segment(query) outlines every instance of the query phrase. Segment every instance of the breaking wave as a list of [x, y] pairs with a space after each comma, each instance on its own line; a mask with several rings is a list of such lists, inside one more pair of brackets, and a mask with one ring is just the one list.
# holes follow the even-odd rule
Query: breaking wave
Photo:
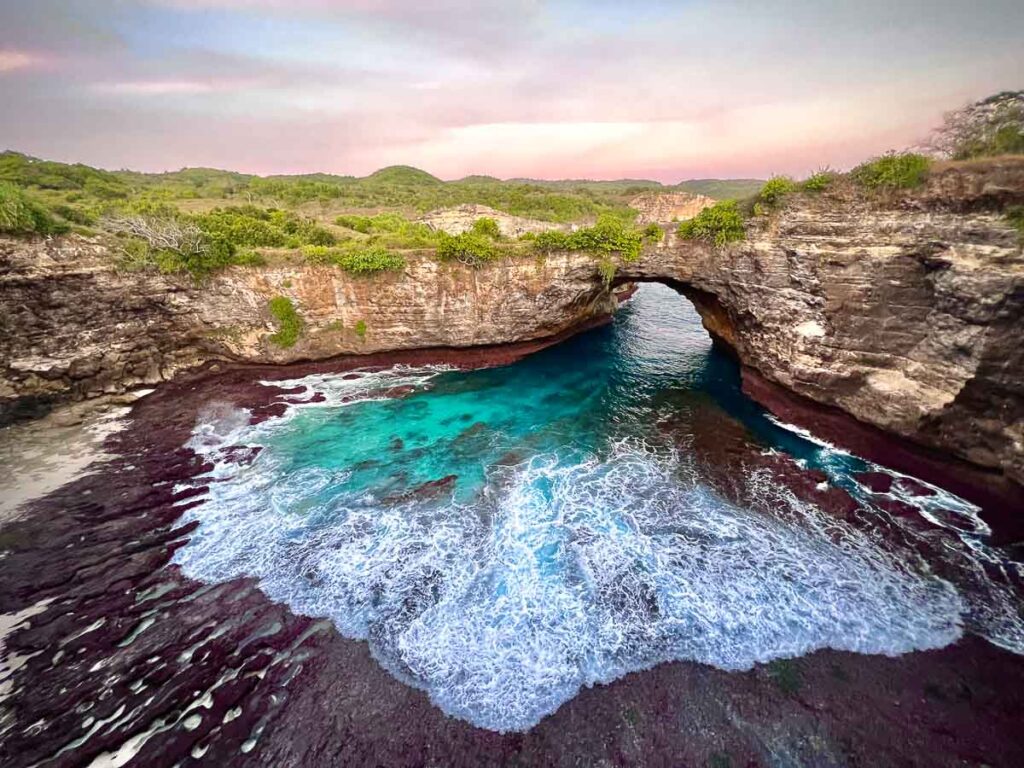
[[[609, 404], [592, 394], [594, 371], [567, 371], [581, 382], [567, 401], [565, 378], [549, 384], [533, 370], [528, 391], [513, 367], [500, 372], [443, 375], [444, 370], [404, 368], [276, 383], [298, 389], [287, 416], [251, 426], [248, 412], [214, 404], [202, 414], [190, 446], [213, 462], [205, 503], [185, 513], [201, 523], [174, 558], [189, 575], [209, 582], [254, 575], [267, 595], [303, 615], [328, 617], [343, 635], [367, 641], [376, 659], [397, 678], [424, 690], [444, 712], [496, 731], [526, 730], [585, 687], [670, 660], [689, 660], [731, 671], [824, 648], [889, 655], [945, 646], [970, 630], [1016, 652], [1024, 651], [1024, 627], [1009, 565], [983, 543], [979, 527], [940, 516], [937, 511], [970, 521], [976, 509], [952, 496], [914, 497], [922, 517], [908, 521], [871, 506], [861, 493], [864, 514], [846, 522], [799, 499], [763, 470], [743, 471], [744, 505], [727, 500], [704, 482], [693, 455], [654, 435], [605, 433], [586, 441], [537, 437], [552, 432], [537, 403], [579, 425]], [[830, 481], [858, 491], [841, 461], [824, 462]], [[467, 411], [487, 415], [487, 423], [466, 419]], [[261, 449], [239, 462], [239, 447]], [[386, 400], [399, 387], [407, 400]]]

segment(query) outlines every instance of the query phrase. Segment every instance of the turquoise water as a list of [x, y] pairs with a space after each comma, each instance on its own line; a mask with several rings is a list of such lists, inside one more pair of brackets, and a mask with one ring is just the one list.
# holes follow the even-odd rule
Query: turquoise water
[[[285, 417], [250, 427], [247, 413], [214, 404], [200, 419], [191, 445], [217, 464], [206, 502], [186, 514], [202, 524], [175, 558], [188, 574], [211, 581], [255, 575], [268, 595], [304, 614], [329, 617], [345, 636], [366, 640], [378, 661], [399, 679], [425, 690], [440, 708], [479, 726], [502, 731], [527, 729], [586, 686], [667, 660], [691, 660], [733, 670], [826, 647], [866, 653], [895, 654], [945, 645], [970, 630], [1013, 650], [1024, 648], [1024, 622], [1006, 571], [1017, 567], [985, 544], [986, 529], [969, 504], [936, 488], [932, 497], [913, 497], [896, 480], [892, 495], [919, 506], [919, 519], [895, 519], [875, 507], [853, 474], [876, 467], [773, 421], [740, 391], [738, 370], [714, 349], [689, 303], [664, 286], [643, 286], [612, 323], [507, 367], [471, 372], [403, 368], [299, 379], [285, 384], [323, 395], [324, 402], [293, 405]], [[863, 502], [864, 513], [856, 524], [837, 520], [778, 485], [767, 471], [748, 468], [739, 450], [716, 469], [743, 491], [726, 498], [709, 475], [707, 446], [726, 445], [754, 452], [777, 451], [820, 470]], [[227, 457], [235, 445], [262, 447], [254, 462], [242, 467]]]

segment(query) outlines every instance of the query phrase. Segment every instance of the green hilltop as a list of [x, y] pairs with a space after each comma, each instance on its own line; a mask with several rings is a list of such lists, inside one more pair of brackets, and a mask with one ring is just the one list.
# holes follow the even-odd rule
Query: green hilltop
[[411, 216], [431, 210], [470, 203], [486, 205], [509, 214], [555, 222], [589, 221], [604, 213], [629, 218], [629, 202], [637, 193], [684, 190], [720, 198], [742, 197], [756, 191], [761, 182], [750, 180], [702, 180], [667, 186], [652, 180], [568, 180], [500, 179], [478, 174], [454, 181], [444, 181], [421, 169], [400, 165], [385, 167], [363, 178], [323, 173], [261, 176], [209, 168], [189, 168], [163, 173], [143, 173], [129, 170], [107, 171], [80, 164], [69, 164], [33, 158], [15, 151], [0, 152], [0, 180], [20, 188], [70, 222], [83, 224], [100, 216], [107, 208], [142, 202], [168, 204], [190, 211], [207, 210], [218, 206], [246, 204], [316, 213], [319, 218], [346, 213], [376, 213], [391, 211]]

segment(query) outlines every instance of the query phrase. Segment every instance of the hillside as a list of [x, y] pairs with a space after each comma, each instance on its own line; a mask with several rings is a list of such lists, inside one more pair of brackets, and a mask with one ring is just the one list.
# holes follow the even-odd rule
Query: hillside
[[87, 225], [109, 207], [142, 201], [169, 203], [191, 210], [205, 210], [227, 203], [241, 203], [293, 209], [326, 220], [340, 213], [397, 211], [409, 216], [461, 205], [485, 205], [510, 215], [561, 223], [592, 220], [604, 212], [630, 217], [629, 200], [642, 193], [689, 191], [717, 198], [740, 197], [755, 192], [762, 182], [747, 180], [700, 180], [669, 187], [652, 180], [567, 180], [555, 181], [524, 179], [501, 180], [487, 176], [471, 176], [455, 181], [444, 181], [424, 171], [407, 166], [389, 166], [362, 178], [320, 173], [313, 174], [260, 176], [209, 168], [190, 168], [164, 173], [142, 173], [128, 170], [106, 171], [79, 164], [67, 164], [34, 158], [15, 151], [0, 152], [0, 182], [8, 182], [26, 191], [73, 224]]

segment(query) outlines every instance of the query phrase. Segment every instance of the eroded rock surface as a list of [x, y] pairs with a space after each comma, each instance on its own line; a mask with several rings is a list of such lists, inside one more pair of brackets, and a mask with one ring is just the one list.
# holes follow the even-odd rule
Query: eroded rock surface
[[[745, 241], [720, 249], [669, 235], [634, 263], [620, 265], [612, 287], [605, 284], [594, 257], [580, 252], [498, 262], [476, 270], [414, 255], [403, 272], [356, 278], [334, 268], [305, 265], [232, 268], [199, 286], [187, 278], [117, 273], [101, 243], [72, 238], [47, 242], [0, 240], [0, 315], [4, 320], [0, 398], [5, 415], [42, 403], [79, 399], [167, 379], [184, 367], [212, 359], [280, 363], [399, 350], [472, 347], [548, 339], [608, 316], [617, 304], [611, 289], [630, 281], [661, 280], [692, 298], [712, 335], [732, 348], [749, 371], [813, 401], [838, 408], [860, 421], [1024, 481], [1024, 267], [1020, 236], [1002, 214], [1008, 205], [1024, 203], [1024, 160], [1011, 159], [940, 167], [922, 190], [890, 195], [868, 195], [843, 183], [817, 195], [795, 195], [780, 211], [751, 220]], [[305, 325], [297, 345], [284, 350], [270, 341], [274, 326], [266, 305], [277, 294], [292, 299]]]
[[426, 214], [417, 220], [435, 229], [454, 235], [469, 231], [479, 218], [492, 218], [496, 223], [503, 236], [510, 237], [517, 237], [527, 232], [540, 232], [568, 228], [559, 224], [511, 215], [484, 205], [474, 204], [464, 204], [455, 207], [437, 210]]
[[1024, 163], [953, 167], [934, 174], [923, 190], [886, 199], [867, 199], [843, 187], [818, 196], [803, 196], [775, 215], [753, 221], [746, 241], [721, 250], [681, 243], [673, 234], [637, 263], [621, 269], [621, 279], [670, 280], [692, 296], [710, 332], [733, 348], [742, 362], [769, 380], [819, 403], [836, 406], [862, 421], [923, 444], [950, 451], [976, 464], [1001, 468], [1019, 482], [1024, 481], [1024, 263], [1020, 235], [998, 211], [1006, 203], [1024, 200]]
[[663, 224], [674, 221], [680, 221], [692, 218], [706, 208], [715, 204], [715, 200], [707, 196], [683, 192], [674, 193], [644, 193], [631, 199], [629, 205], [640, 213], [636, 219], [640, 224], [655, 223]]

